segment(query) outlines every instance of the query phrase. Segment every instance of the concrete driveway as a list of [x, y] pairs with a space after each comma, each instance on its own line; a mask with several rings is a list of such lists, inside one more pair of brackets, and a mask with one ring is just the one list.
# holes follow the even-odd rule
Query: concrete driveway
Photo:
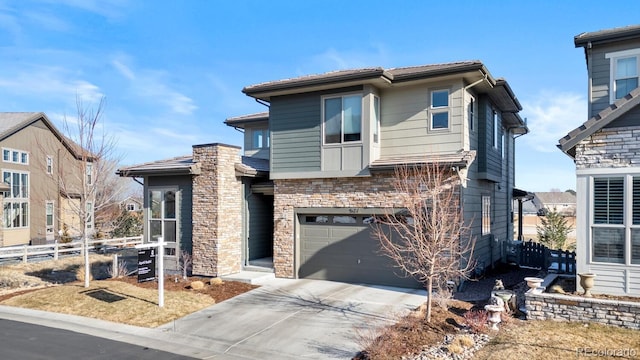
[[356, 328], [370, 327], [386, 323], [391, 323], [396, 315], [418, 306], [425, 301], [426, 291], [312, 280], [272, 279], [259, 288], [192, 314], [162, 327], [168, 336], [173, 332], [202, 340], [212, 352], [219, 354], [212, 358], [219, 359], [350, 359], [360, 350], [355, 333]]

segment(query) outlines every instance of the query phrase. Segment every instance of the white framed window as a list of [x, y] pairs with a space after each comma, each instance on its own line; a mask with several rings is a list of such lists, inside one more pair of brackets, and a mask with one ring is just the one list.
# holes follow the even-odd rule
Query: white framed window
[[499, 140], [499, 129], [500, 127], [498, 113], [495, 109], [492, 109], [492, 116], [493, 136], [493, 147], [498, 150], [499, 143], [498, 138]]
[[46, 173], [48, 174], [52, 174], [53, 172], [53, 157], [51, 156], [46, 156]]
[[504, 129], [502, 129], [501, 134], [500, 133], [502, 147], [501, 150], [501, 154], [503, 159], [505, 158], [507, 145], [507, 138], [504, 133]]
[[126, 205], [126, 210], [129, 211], [136, 211], [136, 205], [133, 203], [129, 203], [127, 204]]
[[442, 90], [437, 90], [431, 91], [430, 114], [430, 130], [449, 129], [449, 89], [444, 89]]
[[268, 129], [251, 129], [252, 135], [252, 149], [268, 149], [270, 145], [270, 137]]
[[87, 163], [86, 166], [86, 184], [88, 185], [92, 185], [93, 183], [93, 164], [91, 163]]
[[373, 98], [373, 107], [374, 105], [373, 114], [373, 139], [374, 143], [378, 143], [379, 141], [380, 123], [380, 99], [379, 97], [374, 95]]
[[[592, 208], [590, 229], [591, 233], [591, 260], [596, 262], [640, 265], [640, 176], [624, 175], [604, 177], [594, 177], [592, 182], [591, 193]], [[626, 249], [631, 249], [628, 255]]]
[[93, 217], [94, 213], [94, 209], [93, 202], [88, 201], [86, 202], [85, 215], [85, 220], [86, 218], [85, 225], [86, 229], [90, 230], [93, 229], [94, 225], [94, 219]]
[[482, 229], [482, 235], [486, 235], [491, 234], [491, 196], [487, 195], [482, 195], [482, 221], [481, 225]]
[[28, 152], [24, 151], [7, 148], [3, 148], [3, 160], [4, 162], [20, 164], [27, 165], [29, 164], [29, 156]]
[[18, 172], [11, 170], [4, 170], [2, 173], [2, 180], [9, 185], [9, 191], [5, 193], [3, 204], [3, 224], [4, 228], [24, 228], [29, 227], [29, 173], [23, 172]]
[[177, 226], [178, 212], [177, 195], [178, 193], [176, 189], [150, 189], [149, 194], [149, 241], [157, 241], [161, 236], [165, 242], [175, 243], [177, 239]]
[[362, 138], [362, 95], [358, 94], [352, 95], [335, 96], [323, 98], [323, 110], [324, 144], [339, 144], [353, 142], [360, 142]]
[[605, 54], [605, 58], [610, 59], [610, 103], [613, 103], [617, 100], [623, 97], [639, 86], [640, 66], [640, 49], [630, 49], [632, 50], [627, 50], [609, 53]]
[[469, 102], [467, 106], [467, 111], [470, 131], [475, 131], [475, 118], [476, 108], [475, 110], [476, 105], [475, 98], [471, 96]]

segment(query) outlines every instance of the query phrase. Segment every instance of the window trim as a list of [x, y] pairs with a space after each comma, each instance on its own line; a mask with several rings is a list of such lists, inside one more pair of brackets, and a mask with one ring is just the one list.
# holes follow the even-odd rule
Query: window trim
[[[270, 132], [268, 128], [260, 128], [256, 127], [258, 128], [253, 128], [250, 130], [251, 136], [251, 150], [254, 150], [269, 149], [270, 145]], [[262, 138], [262, 146], [256, 146], [255, 141], [255, 135], [258, 134], [259, 132]]]
[[[640, 230], [640, 224], [633, 224], [633, 182], [634, 178], [640, 180], [640, 173], [633, 172], [627, 173], [623, 173], [604, 171], [587, 175], [587, 184], [588, 194], [587, 201], [589, 205], [587, 211], [587, 224], [588, 244], [587, 262], [593, 264], [605, 264], [609, 266], [640, 267], [640, 261], [633, 262], [633, 242], [632, 233], [633, 229]], [[595, 223], [595, 182], [599, 179], [617, 179], [623, 179], [622, 188], [622, 224], [608, 223]], [[594, 240], [594, 228], [603, 229], [615, 229], [622, 230], [623, 238], [622, 250], [623, 248], [622, 262], [616, 262], [599, 260], [595, 260], [594, 248], [595, 244]]]
[[476, 119], [475, 119], [477, 111], [476, 107], [477, 103], [474, 96], [473, 95], [469, 95], [470, 100], [468, 104], [467, 105], [467, 115], [469, 119], [469, 126], [470, 132], [471, 132], [475, 133], [476, 129], [476, 124], [475, 126]]
[[[439, 88], [430, 90], [429, 101], [429, 130], [437, 132], [440, 131], [448, 131], [451, 127], [451, 90], [448, 88]], [[447, 92], [447, 106], [433, 106], [434, 101], [433, 98], [434, 94], [440, 92]], [[447, 127], [434, 127], [434, 115], [442, 114], [447, 113]]]
[[486, 194], [481, 196], [481, 235], [483, 236], [490, 235], [491, 233], [492, 214], [491, 209], [492, 196]]
[[493, 136], [493, 147], [494, 149], [498, 149], [499, 125], [498, 127], [499, 118], [498, 116], [498, 112], [493, 106], [492, 108], [492, 116]]
[[377, 144], [380, 143], [381, 115], [381, 105], [380, 97], [374, 94], [372, 103], [373, 109], [373, 132], [372, 130], [373, 136], [373, 143]]
[[[9, 173], [9, 191], [4, 193], [9, 195], [7, 196], [3, 196], [2, 219], [3, 229], [25, 229], [30, 227], [30, 217], [31, 213], [30, 196], [30, 188], [31, 182], [30, 177], [30, 173], [26, 171], [21, 171], [13, 169], [2, 169], [0, 173], [3, 182], [5, 177], [5, 173]], [[16, 210], [19, 212], [17, 216], [19, 224], [18, 226], [13, 226], [13, 219], [17, 217], [13, 215]], [[18, 178], [17, 193], [18, 196], [14, 196], [14, 178]], [[6, 213], [7, 209], [11, 212], [11, 216]], [[23, 183], [26, 178], [26, 185]]]
[[[321, 97], [321, 117], [322, 129], [321, 133], [322, 139], [322, 146], [331, 147], [336, 147], [355, 144], [362, 144], [364, 140], [364, 116], [363, 112], [364, 108], [364, 101], [365, 97], [362, 92], [350, 92], [352, 93], [331, 94], [325, 95]], [[339, 98], [343, 99], [346, 97], [353, 97], [358, 95], [360, 98], [360, 139], [353, 141], [344, 141], [344, 100], [342, 100], [341, 116], [340, 121], [340, 142], [332, 143], [326, 143], [326, 120], [325, 116], [326, 112], [326, 100]]]
[[[24, 165], [29, 165], [29, 159], [30, 157], [29, 152], [12, 148], [4, 147], [2, 149], [2, 161], [8, 163]], [[14, 155], [17, 155], [17, 160], [13, 160]], [[8, 153], [8, 159], [4, 156]], [[24, 162], [23, 159], [27, 159]]]
[[636, 79], [638, 79], [638, 86], [640, 86], [640, 49], [630, 49], [626, 50], [608, 53], [605, 54], [605, 59], [609, 59], [610, 64], [609, 89], [609, 103], [611, 104], [620, 99], [615, 97], [616, 89], [616, 80], [617, 80], [615, 76], [617, 68], [617, 61], [622, 59], [636, 57]]
[[49, 155], [47, 155], [46, 158], [45, 166], [45, 170], [47, 174], [52, 175], [53, 173], [53, 157]]

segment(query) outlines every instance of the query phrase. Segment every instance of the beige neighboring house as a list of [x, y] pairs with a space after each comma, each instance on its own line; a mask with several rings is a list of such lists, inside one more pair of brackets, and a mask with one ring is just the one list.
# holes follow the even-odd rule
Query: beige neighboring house
[[[3, 195], [2, 217], [0, 235], [0, 246], [6, 246], [53, 241], [61, 234], [66, 223], [66, 235], [75, 236], [79, 234], [79, 223], [80, 185], [82, 181], [91, 182], [93, 176], [92, 165], [83, 165], [78, 146], [59, 132], [43, 112], [0, 112], [0, 149], [2, 156], [0, 162], [0, 172], [2, 176]], [[92, 219], [93, 208], [89, 202], [88, 220], [87, 228], [92, 228]]]
[[576, 195], [568, 192], [536, 192], [533, 201], [539, 203], [541, 208], [545, 209], [548, 211], [555, 211], [566, 216], [575, 216], [576, 206]]

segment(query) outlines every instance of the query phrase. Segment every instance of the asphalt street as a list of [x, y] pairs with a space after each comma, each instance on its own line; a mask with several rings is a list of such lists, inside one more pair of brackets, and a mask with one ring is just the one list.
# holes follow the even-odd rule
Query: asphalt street
[[98, 337], [91, 336], [71, 331], [1, 319], [0, 320], [0, 358], [4, 360], [33, 360], [56, 359], [128, 359], [179, 360], [185, 360], [194, 358], [174, 354], [144, 347]]

